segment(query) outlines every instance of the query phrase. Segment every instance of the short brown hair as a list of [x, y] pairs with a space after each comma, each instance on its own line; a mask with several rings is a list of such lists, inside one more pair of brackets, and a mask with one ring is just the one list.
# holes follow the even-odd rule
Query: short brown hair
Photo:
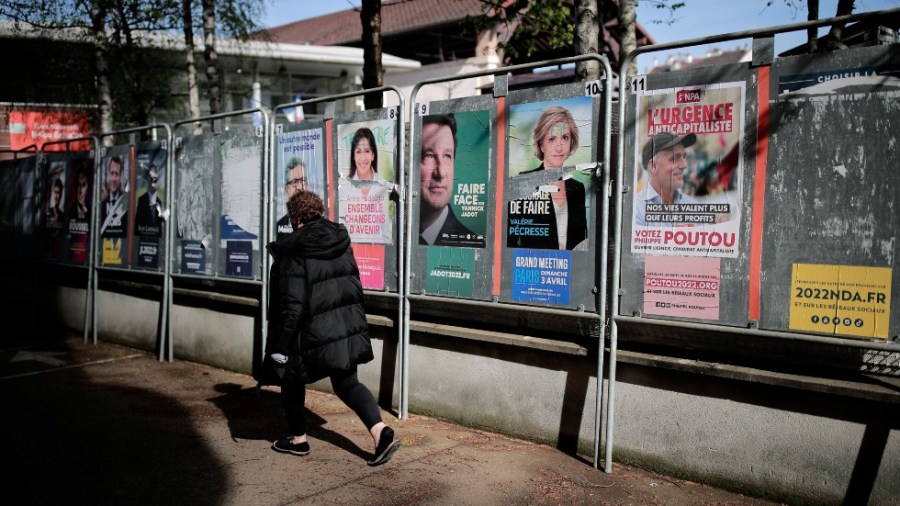
[[319, 196], [313, 192], [308, 190], [297, 190], [291, 197], [288, 202], [287, 207], [292, 226], [296, 229], [302, 225], [314, 220], [322, 217], [325, 211], [323, 202]]

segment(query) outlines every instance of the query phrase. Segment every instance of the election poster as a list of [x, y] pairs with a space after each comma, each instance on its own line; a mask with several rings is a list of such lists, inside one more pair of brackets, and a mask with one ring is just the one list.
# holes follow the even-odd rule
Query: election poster
[[780, 76], [778, 82], [778, 95], [805, 96], [821, 94], [856, 93], [865, 92], [896, 91], [900, 86], [900, 66], [894, 65], [866, 65], [831, 69], [822, 71]]
[[517, 250], [513, 253], [513, 270], [512, 297], [513, 301], [560, 305], [568, 305], [570, 301], [571, 288], [573, 281], [571, 251]]
[[383, 244], [391, 244], [393, 233], [393, 223], [392, 218], [393, 208], [390, 204], [391, 186], [372, 181], [349, 180], [341, 178], [338, 186], [339, 198], [339, 214], [340, 222], [346, 226], [352, 241], [356, 243]]
[[262, 192], [263, 140], [251, 129], [233, 131], [234, 136], [219, 144], [222, 163], [222, 184], [220, 226], [220, 248], [225, 249], [225, 275], [244, 277], [253, 276], [252, 268], [254, 253], [259, 250], [259, 239], [261, 219], [261, 209], [260, 205]]
[[508, 124], [509, 144], [508, 176], [512, 177], [542, 170], [557, 169], [591, 162], [593, 145], [592, 96], [584, 96], [548, 101], [509, 105], [509, 120]]
[[490, 115], [488, 110], [475, 111], [460, 111], [448, 114], [424, 115], [422, 122], [419, 167], [419, 245], [484, 248], [487, 230], [488, 186], [490, 159]]
[[137, 243], [132, 245], [135, 252], [134, 256], [137, 268], [156, 269], [161, 265], [159, 261], [163, 248], [161, 241], [163, 221], [166, 215], [167, 199], [165, 192], [165, 181], [167, 162], [167, 141], [157, 142], [143, 143], [135, 152], [135, 169], [134, 186], [135, 190], [134, 233]]
[[702, 319], [715, 321], [719, 319], [720, 292], [720, 275], [721, 259], [716, 257], [692, 258], [683, 257], [647, 256], [645, 262], [644, 287], [644, 314]]
[[584, 96], [548, 101], [509, 105], [509, 146], [507, 196], [506, 246], [510, 248], [572, 250], [584, 250], [588, 248], [590, 198], [593, 140], [593, 118], [592, 96]]
[[339, 124], [337, 128], [337, 163], [341, 178], [352, 180], [367, 180], [394, 184], [397, 134], [397, 119], [381, 119], [367, 121]]
[[216, 140], [210, 135], [199, 135], [191, 137], [175, 139], [176, 153], [176, 166], [178, 173], [176, 180], [177, 192], [176, 224], [179, 239], [177, 256], [181, 258], [181, 272], [195, 274], [211, 274], [210, 266], [212, 258], [209, 252], [217, 213], [214, 207], [213, 183], [216, 153], [215, 146]]
[[319, 195], [327, 207], [329, 199], [326, 194], [326, 187], [323, 142], [323, 133], [321, 128], [313, 128], [279, 133], [276, 137], [276, 165], [275, 169], [276, 193], [276, 212], [272, 214], [276, 222], [276, 237], [280, 239], [290, 234], [293, 230], [287, 212], [287, 202], [297, 190], [309, 190]]
[[127, 240], [129, 229], [129, 211], [132, 205], [131, 200], [132, 151], [130, 146], [116, 146], [108, 149], [101, 160], [100, 203], [100, 236], [102, 240], [102, 264], [107, 265], [125, 265], [130, 256]]
[[68, 181], [67, 167], [68, 160], [60, 155], [51, 155], [43, 154], [41, 161], [43, 169], [43, 186], [44, 202], [43, 206], [44, 224], [43, 238], [44, 248], [44, 258], [51, 260], [64, 260], [67, 233], [65, 229], [66, 225], [66, 217], [65, 213]]
[[371, 290], [384, 290], [385, 286], [384, 280], [385, 272], [385, 248], [383, 245], [371, 244], [356, 244], [352, 246], [352, 251], [358, 266], [361, 282], [364, 289]]
[[89, 236], [91, 224], [91, 215], [93, 192], [94, 157], [75, 157], [70, 162], [71, 184], [69, 185], [68, 200], [69, 204], [66, 211], [68, 238], [69, 261], [78, 264], [83, 264], [87, 262], [89, 243]]
[[391, 197], [394, 187], [397, 126], [396, 120], [383, 119], [341, 124], [337, 126], [337, 161], [340, 177], [338, 185], [339, 219], [347, 228], [354, 243], [391, 244], [393, 236], [393, 223], [395, 210]]
[[429, 294], [468, 298], [473, 297], [474, 289], [476, 252], [480, 250], [469, 248], [439, 247], [427, 247], [425, 291]]
[[875, 339], [885, 339], [889, 338], [892, 277], [892, 268], [838, 265], [804, 264], [798, 263], [792, 265], [789, 329], [837, 335], [844, 335]]
[[507, 201], [506, 246], [510, 248], [572, 250], [584, 251], [588, 248], [590, 200], [586, 192], [590, 185], [590, 166], [584, 170], [569, 168], [553, 171], [541, 171], [519, 177], [515, 184], [508, 185], [511, 199]]
[[146, 146], [136, 151], [135, 162], [136, 173], [135, 182], [136, 207], [135, 212], [135, 233], [139, 235], [160, 237], [162, 229], [162, 219], [167, 201], [165, 185], [167, 150], [164, 142], [154, 146]]
[[633, 183], [633, 216], [631, 244], [631, 253], [667, 256], [737, 257], [740, 245], [742, 158], [741, 142], [744, 126], [745, 82], [733, 82], [638, 92], [636, 102], [637, 114], [634, 155], [636, 161]]

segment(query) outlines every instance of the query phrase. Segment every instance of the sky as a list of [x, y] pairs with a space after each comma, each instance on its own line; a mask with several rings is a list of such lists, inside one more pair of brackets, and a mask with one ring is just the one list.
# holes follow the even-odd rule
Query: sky
[[[772, 0], [772, 5], [767, 7], [767, 0], [682, 0], [686, 5], [677, 10], [671, 20], [663, 11], [653, 8], [652, 2], [638, 0], [637, 19], [658, 43], [664, 43], [734, 32], [763, 28], [806, 21], [805, 0], [793, 0], [794, 4], [800, 3], [804, 8], [795, 9], [787, 5], [786, 0]], [[360, 4], [360, 0], [266, 0], [266, 14], [263, 25], [274, 26], [350, 8]], [[714, 47], [710, 46], [698, 46], [694, 48], [652, 53], [641, 56], [638, 61], [639, 72], [645, 71], [655, 56], [661, 63], [669, 53], [702, 55]], [[856, 0], [854, 13], [858, 13], [900, 8], [900, 0]], [[775, 54], [805, 42], [805, 31], [796, 31], [776, 36], [775, 41]], [[833, 17], [838, 0], [820, 0], [820, 18]], [[715, 45], [720, 49], [727, 50], [751, 44], [750, 40], [736, 40]], [[820, 29], [822, 35], [827, 29]]]

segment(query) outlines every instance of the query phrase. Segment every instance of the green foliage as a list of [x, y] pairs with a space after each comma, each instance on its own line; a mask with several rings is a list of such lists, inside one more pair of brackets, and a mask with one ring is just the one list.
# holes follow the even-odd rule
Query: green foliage
[[[576, 0], [481, 0], [484, 7], [481, 15], [464, 19], [463, 24], [477, 32], [493, 27], [497, 23], [504, 23], [512, 34], [505, 40], [497, 45], [512, 59], [528, 59], [540, 52], [552, 52], [571, 48], [574, 44], [576, 27], [575, 10]], [[668, 17], [663, 20], [650, 20], [650, 22], [671, 23], [675, 21], [674, 13], [685, 5], [685, 2], [668, 0], [639, 0], [650, 4], [664, 12]], [[611, 0], [596, 0], [601, 19], [606, 22], [616, 18], [618, 14], [618, 3]]]
[[574, 4], [572, 0], [547, 0], [536, 2], [521, 0], [511, 2], [500, 0], [482, 0], [484, 7], [482, 15], [475, 17], [467, 16], [463, 21], [464, 25], [471, 27], [477, 32], [490, 28], [496, 23], [504, 23], [512, 34], [508, 40], [499, 42], [498, 46], [511, 58], [530, 57], [541, 47], [555, 49], [572, 46], [574, 39]]
[[[13, 21], [16, 28], [24, 32], [39, 29], [50, 30], [50, 39], [56, 39], [55, 50], [66, 57], [46, 59], [54, 65], [44, 65], [42, 59], [31, 62], [27, 74], [34, 83], [28, 102], [54, 102], [83, 104], [102, 100], [97, 95], [87, 96], [85, 92], [94, 89], [95, 49], [100, 49], [108, 62], [110, 92], [115, 123], [120, 126], [148, 124], [156, 111], [177, 109], [182, 103], [182, 96], [188, 91], [177, 88], [184, 79], [184, 56], [170, 51], [147, 51], [142, 34], [166, 34], [180, 40], [182, 36], [182, 0], [1, 0], [0, 5], [0, 20]], [[227, 36], [243, 39], [260, 27], [255, 20], [262, 18], [263, 0], [216, 0], [217, 28]], [[95, 33], [92, 29], [92, 10], [97, 7], [103, 10], [106, 33]], [[199, 1], [191, 0], [195, 28], [203, 25]], [[55, 84], [61, 79], [70, 81], [69, 87]]]

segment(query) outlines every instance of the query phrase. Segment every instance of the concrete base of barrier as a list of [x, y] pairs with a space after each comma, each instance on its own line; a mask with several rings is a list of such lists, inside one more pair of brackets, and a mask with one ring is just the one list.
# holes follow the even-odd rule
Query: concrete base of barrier
[[[749, 494], [799, 502], [871, 504], [893, 504], [900, 495], [900, 406], [898, 385], [880, 378], [860, 377], [858, 381], [780, 373], [752, 367], [686, 359], [621, 348], [619, 354], [615, 399], [614, 462], [628, 462], [688, 479], [723, 486]], [[425, 414], [467, 425], [555, 444], [562, 451], [592, 457], [595, 431], [596, 349], [570, 344], [578, 338], [561, 334], [559, 343], [485, 329], [420, 321], [413, 314], [409, 353], [409, 407], [411, 415]], [[210, 302], [184, 294], [177, 297], [173, 315], [175, 360], [190, 360], [249, 374], [258, 346], [256, 328], [258, 307], [221, 300]], [[102, 340], [150, 350], [158, 346], [158, 294], [122, 293], [109, 286], [98, 293], [98, 334]], [[370, 315], [376, 360], [360, 368], [360, 376], [383, 406], [397, 406], [400, 364], [395, 318], [391, 312]], [[83, 320], [85, 290], [73, 287], [50, 287], [33, 290], [43, 315], [77, 331]], [[311, 386], [328, 392], [327, 380]]]

